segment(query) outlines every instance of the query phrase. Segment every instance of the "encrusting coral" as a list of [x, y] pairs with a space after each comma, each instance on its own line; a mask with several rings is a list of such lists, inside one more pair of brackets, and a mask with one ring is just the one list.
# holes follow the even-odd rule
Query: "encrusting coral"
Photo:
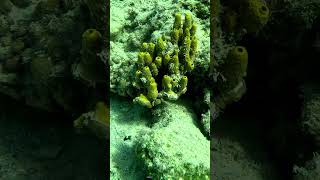
[[[132, 101], [146, 107], [151, 108], [161, 103], [162, 100], [176, 100], [187, 91], [188, 79], [187, 75], [195, 68], [194, 60], [197, 54], [198, 44], [197, 36], [195, 37], [197, 26], [194, 22], [190, 13], [186, 13], [182, 25], [182, 14], [178, 12], [175, 16], [175, 20], [170, 37], [164, 35], [158, 38], [156, 44], [152, 43], [143, 43], [141, 49], [138, 55], [138, 60], [136, 66], [134, 87], [138, 90], [138, 96]], [[162, 89], [157, 85], [161, 83]]]

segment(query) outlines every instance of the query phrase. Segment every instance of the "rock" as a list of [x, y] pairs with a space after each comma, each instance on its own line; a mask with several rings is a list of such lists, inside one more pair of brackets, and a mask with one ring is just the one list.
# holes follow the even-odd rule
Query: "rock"
[[24, 8], [30, 5], [31, 4], [31, 0], [11, 0], [11, 1], [15, 6], [20, 8]]

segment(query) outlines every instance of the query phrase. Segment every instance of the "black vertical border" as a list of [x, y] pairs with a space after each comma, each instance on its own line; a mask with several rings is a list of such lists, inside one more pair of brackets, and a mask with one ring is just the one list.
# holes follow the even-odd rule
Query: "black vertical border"
[[[214, 53], [215, 46], [215, 40], [217, 37], [217, 30], [216, 32], [217, 26], [217, 22], [219, 11], [220, 0], [211, 0], [210, 3], [210, 69], [209, 73], [212, 74], [214, 70], [215, 62], [215, 56], [214, 58], [215, 52]], [[212, 149], [214, 148], [212, 142], [212, 138], [214, 133], [213, 128], [213, 117], [211, 114], [210, 119], [210, 133], [211, 137], [210, 146], [210, 179], [213, 180], [214, 174], [215, 172], [213, 158], [214, 155]], [[211, 96], [211, 101], [213, 100]], [[210, 104], [212, 105], [213, 103], [211, 102]], [[213, 108], [215, 107], [211, 107], [209, 108]]]
[[107, 106], [109, 110], [108, 111], [107, 118], [109, 118], [109, 125], [107, 131], [106, 153], [106, 165], [107, 163], [106, 172], [106, 179], [110, 179], [110, 97], [109, 99], [110, 95], [110, 68], [109, 64], [110, 54], [110, 0], [105, 0], [106, 12], [106, 17], [105, 21], [106, 26], [105, 30], [106, 42], [105, 46], [107, 54], [107, 60], [106, 64], [107, 74], [106, 73], [107, 83], [106, 93], [107, 99]]

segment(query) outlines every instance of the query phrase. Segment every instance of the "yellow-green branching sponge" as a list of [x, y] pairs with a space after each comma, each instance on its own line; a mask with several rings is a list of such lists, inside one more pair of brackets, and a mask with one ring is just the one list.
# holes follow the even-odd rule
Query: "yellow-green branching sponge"
[[145, 95], [141, 94], [133, 100], [134, 103], [138, 103], [140, 105], [148, 108], [152, 108], [152, 105], [150, 101]]
[[187, 76], [185, 76], [181, 78], [180, 82], [179, 93], [183, 94], [184, 93], [188, 90], [187, 89], [188, 80]]
[[163, 100], [177, 100], [179, 96], [185, 93], [187, 89], [188, 80], [187, 76], [194, 70], [194, 61], [196, 57], [198, 49], [198, 40], [196, 36], [197, 26], [192, 17], [191, 13], [186, 13], [184, 19], [181, 13], [177, 13], [175, 16], [175, 20], [173, 25], [172, 30], [169, 34], [169, 36], [163, 35], [157, 38], [155, 43], [142, 43], [140, 51], [138, 54], [138, 59], [136, 64], [135, 79], [134, 85], [137, 89], [137, 96], [134, 101], [141, 105], [148, 107], [159, 104]]
[[267, 22], [269, 18], [270, 14], [269, 8], [267, 6], [266, 2], [261, 0], [245, 0], [242, 4], [240, 10], [241, 16], [241, 22], [246, 30], [250, 33], [254, 33], [259, 31]]

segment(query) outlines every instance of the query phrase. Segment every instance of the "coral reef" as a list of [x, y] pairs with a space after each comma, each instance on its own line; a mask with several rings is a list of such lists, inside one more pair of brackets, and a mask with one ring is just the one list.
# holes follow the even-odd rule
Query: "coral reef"
[[[211, 152], [216, 154], [211, 162], [217, 164], [212, 175], [217, 179], [265, 179], [263, 172], [267, 171], [260, 165], [266, 162], [272, 162], [271, 166], [275, 167], [276, 174], [275, 179], [317, 179], [319, 144], [319, 120], [318, 116], [319, 100], [319, 74], [317, 70], [319, 63], [316, 59], [319, 55], [319, 1], [285, 1], [243, 0], [239, 1], [227, 0], [225, 1], [214, 1], [215, 6], [211, 8], [215, 19], [211, 30], [214, 35], [212, 39], [213, 45], [211, 77], [213, 81], [212, 99], [210, 104], [213, 130], [211, 135], [213, 144]], [[253, 146], [259, 146], [271, 156], [270, 161], [263, 160], [253, 155]], [[239, 126], [241, 132], [229, 139], [231, 143], [223, 145], [225, 140], [225, 132], [234, 133], [233, 125]], [[257, 137], [257, 141], [264, 142], [261, 146], [250, 142], [239, 149], [237, 143], [241, 143], [252, 136]], [[220, 123], [227, 121], [228, 113], [235, 116], [233, 120], [223, 128], [219, 127]], [[240, 46], [245, 50], [242, 56], [236, 55], [235, 49]], [[257, 130], [241, 137], [248, 127]], [[245, 57], [245, 61], [240, 61], [241, 57]], [[252, 158], [256, 162], [250, 162]], [[219, 164], [222, 160], [225, 164]], [[236, 60], [231, 63], [230, 59]], [[248, 156], [243, 154], [248, 152]]]
[[[111, 95], [111, 108], [110, 141], [111, 157], [110, 161], [111, 167], [111, 179], [121, 179], [125, 178], [136, 179], [150, 178], [155, 179], [181, 178], [188, 179], [208, 179], [210, 166], [209, 160], [210, 152], [208, 139], [210, 123], [208, 108], [210, 101], [210, 92], [205, 91], [205, 88], [209, 89], [210, 83], [202, 83], [208, 76], [210, 57], [209, 5], [209, 1], [167, 1], [163, 0], [159, 1], [152, 0], [142, 1], [128, 1], [112, 0], [110, 6], [110, 37], [110, 90], [115, 93]], [[199, 154], [193, 154], [190, 144], [199, 148]], [[200, 108], [195, 108], [190, 102], [194, 100], [196, 105]], [[127, 99], [134, 99], [133, 102]]]
[[[107, 165], [105, 155], [107, 150], [105, 144], [108, 133], [109, 124], [107, 99], [107, 61], [106, 48], [102, 49], [106, 40], [106, 10], [107, 1], [59, 0], [0, 0], [0, 88], [1, 110], [0, 167], [0, 179], [45, 179], [49, 177], [55, 179], [106, 179], [106, 169]], [[74, 133], [74, 129], [90, 133], [83, 135]], [[99, 139], [89, 134], [95, 134]], [[15, 139], [13, 144], [10, 139]], [[90, 165], [89, 169], [84, 165]], [[71, 126], [74, 121], [75, 127]], [[75, 121], [76, 117], [81, 117]]]
[[[17, 79], [0, 88], [3, 89], [2, 93], [12, 96], [31, 106], [43, 109], [47, 111], [58, 111], [65, 110], [69, 112], [76, 111], [82, 111], [81, 109], [86, 107], [85, 101], [92, 101], [90, 100], [85, 100], [84, 95], [89, 93], [96, 94], [92, 91], [99, 91], [100, 86], [106, 86], [106, 62], [98, 54], [102, 52], [102, 43], [103, 39], [101, 33], [95, 30], [90, 30], [89, 23], [94, 27], [94, 22], [88, 21], [90, 18], [90, 9], [83, 8], [84, 2], [68, 0], [70, 1], [50, 0], [32, 1], [28, 0], [18, 1], [13, 0], [11, 1], [1, 1], [1, 6], [0, 25], [0, 51], [1, 75], [15, 74]], [[94, 90], [88, 90], [94, 85]], [[78, 89], [72, 93], [72, 89]]]
[[[149, 3], [143, 3], [142, 7], [138, 6], [136, 2], [125, 2], [122, 8], [122, 2], [115, 1], [111, 1], [111, 8], [110, 35], [111, 39], [110, 46], [110, 90], [122, 96], [128, 96], [135, 97], [141, 95], [136, 93], [136, 88], [132, 86], [135, 81], [135, 71], [137, 58], [137, 53], [141, 48], [142, 42], [152, 42], [153, 44], [157, 44], [157, 39], [163, 35], [167, 35], [171, 38], [170, 32], [173, 32], [172, 24], [167, 22], [174, 22], [175, 15], [177, 12], [190, 13], [188, 10], [174, 6], [169, 6], [165, 3], [159, 2], [155, 3], [154, 1], [150, 0]], [[196, 22], [197, 26], [196, 36], [198, 40], [198, 56], [194, 60], [194, 65], [195, 67], [192, 74], [194, 77], [199, 75], [199, 79], [206, 76], [206, 71], [208, 71], [210, 59], [209, 52], [209, 37], [210, 32], [206, 29], [209, 27], [209, 19], [200, 19], [196, 16], [192, 16], [194, 22]], [[178, 7], [185, 3], [191, 4], [195, 2], [191, 1], [187, 1], [185, 2], [172, 2], [178, 6]], [[160, 86], [162, 80], [157, 80]], [[140, 10], [145, 13], [140, 13], [137, 9], [142, 9]], [[189, 84], [191, 84], [191, 80], [188, 76]], [[197, 87], [199, 83], [197, 83], [192, 86]], [[167, 13], [157, 13], [163, 11]], [[178, 58], [181, 62], [181, 57]], [[121, 8], [119, 8], [121, 3]]]

